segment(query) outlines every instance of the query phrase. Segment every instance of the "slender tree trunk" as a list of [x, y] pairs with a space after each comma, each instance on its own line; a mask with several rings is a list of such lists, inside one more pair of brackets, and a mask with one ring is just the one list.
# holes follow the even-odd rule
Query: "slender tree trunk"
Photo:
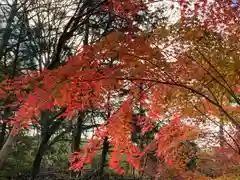
[[5, 49], [11, 34], [11, 26], [15, 16], [16, 16], [17, 10], [17, 0], [15, 0], [13, 3], [12, 8], [11, 6], [11, 11], [9, 17], [7, 21], [7, 23], [6, 27], [4, 31], [3, 38], [2, 42], [0, 42], [0, 61], [4, 55]]
[[[79, 116], [77, 120], [77, 124], [75, 132], [72, 134], [74, 135], [72, 145], [72, 151], [75, 152], [80, 152], [80, 150], [81, 138], [82, 132], [83, 128], [82, 130], [83, 121], [85, 117], [85, 112], [79, 112]], [[88, 39], [89, 41], [89, 19], [87, 19], [86, 22], [85, 26], [85, 30], [83, 42], [83, 45], [87, 45], [89, 44]], [[78, 172], [77, 177], [81, 176], [81, 171], [79, 171], [79, 174]], [[87, 5], [87, 1], [86, 2], [85, 0], [85, 5]], [[89, 0], [88, 0], [89, 3], [91, 1]], [[85, 8], [88, 10], [88, 7]]]
[[[85, 116], [85, 112], [79, 112], [79, 116], [78, 116], [76, 129], [74, 134], [73, 145], [73, 151], [75, 152], [79, 152], [80, 150], [80, 146], [79, 148], [81, 141], [82, 127], [84, 118]], [[90, 43], [88, 42], [89, 36], [89, 19], [87, 19], [86, 22], [85, 26], [85, 30], [83, 42], [83, 45], [87, 45]], [[88, 6], [86, 9], [88, 10]]]
[[1, 126], [0, 139], [0, 149], [2, 149], [4, 143], [4, 139], [6, 134], [7, 123], [3, 123]]
[[84, 112], [81, 112], [81, 114], [80, 112], [77, 120], [76, 127], [74, 134], [73, 141], [73, 146], [72, 148], [74, 152], [78, 152], [80, 151], [81, 137], [82, 132], [82, 128], [84, 117], [85, 116]]
[[224, 140], [225, 142], [224, 135], [224, 128], [223, 130], [224, 126], [224, 123], [222, 119], [220, 119], [219, 133], [220, 146], [223, 147], [224, 145]]
[[41, 142], [36, 155], [33, 163], [32, 168], [31, 176], [33, 180], [34, 180], [39, 172], [42, 159], [43, 159], [43, 156], [48, 148], [48, 142], [51, 136], [52, 135], [49, 135], [45, 136], [43, 140]]
[[[85, 113], [84, 112], [80, 112], [78, 116], [78, 117], [75, 129], [73, 129], [72, 146], [72, 152], [80, 152], [81, 137], [83, 129], [82, 128], [83, 122], [85, 115]], [[77, 174], [73, 173], [77, 177], [81, 176], [81, 172], [80, 170]], [[69, 164], [70, 166], [72, 165], [70, 164]]]
[[99, 176], [102, 177], [104, 173], [104, 168], [106, 165], [107, 155], [109, 148], [108, 137], [105, 137], [103, 145], [102, 153], [101, 158], [100, 168], [99, 172]]
[[[19, 136], [20, 135], [17, 135], [9, 134], [6, 141], [4, 142], [6, 134], [7, 124], [6, 122], [2, 124], [2, 126], [0, 136], [0, 150], [1, 148], [0, 155], [0, 168], [2, 168], [2, 166], [5, 161], [8, 157], [9, 155], [13, 150], [13, 148], [15, 145]], [[10, 110], [8, 106], [4, 111], [3, 119], [6, 120], [8, 119], [10, 114]], [[6, 104], [8, 103], [8, 99], [6, 99]]]
[[[109, 148], [108, 137], [105, 137], [103, 144], [103, 146], [101, 158], [100, 168], [98, 173], [99, 177], [103, 177], [104, 173], [104, 167], [106, 166], [107, 154], [109, 150]], [[106, 105], [108, 106], [107, 117], [108, 118], [110, 118], [111, 112], [110, 104]], [[110, 103], [111, 94], [109, 92], [108, 97], [108, 103]]]

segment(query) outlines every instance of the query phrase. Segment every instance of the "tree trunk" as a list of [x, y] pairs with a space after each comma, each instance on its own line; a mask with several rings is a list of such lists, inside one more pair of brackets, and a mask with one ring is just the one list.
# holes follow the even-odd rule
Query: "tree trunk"
[[48, 144], [47, 144], [51, 136], [52, 135], [49, 135], [45, 137], [42, 141], [39, 147], [33, 163], [32, 168], [31, 176], [33, 180], [34, 180], [39, 172], [42, 159], [44, 154], [48, 148]]
[[[41, 163], [43, 156], [49, 147], [48, 143], [51, 137], [56, 131], [60, 126], [63, 120], [63, 117], [60, 117], [59, 119], [54, 122], [53, 122], [51, 126], [48, 124], [44, 124], [47, 125], [42, 130], [42, 137], [43, 137], [37, 152], [33, 163], [32, 168], [31, 176], [33, 180], [34, 180], [39, 172]], [[61, 113], [57, 113], [55, 116], [50, 119], [45, 120], [47, 121], [52, 121]], [[44, 115], [43, 116], [44, 118]]]
[[151, 177], [155, 177], [155, 175], [157, 175], [162, 168], [160, 163], [151, 159], [150, 157], [151, 155], [146, 154], [145, 156], [144, 154], [142, 165], [144, 169], [142, 175], [146, 175]]
[[2, 148], [0, 152], [0, 167], [1, 169], [5, 161], [11, 152], [12, 152], [13, 148], [15, 145], [19, 136], [20, 135], [16, 135], [10, 134], [7, 139]]
[[77, 120], [76, 127], [74, 134], [73, 141], [73, 148], [72, 146], [73, 152], [79, 152], [80, 150], [81, 137], [82, 131], [82, 126], [85, 114], [83, 113], [85, 112], [81, 112], [81, 114], [80, 112]]
[[[80, 147], [79, 147], [81, 142], [82, 126], [85, 115], [85, 112], [79, 112], [79, 116], [78, 116], [76, 128], [73, 139], [73, 150], [74, 152], [78, 152], [80, 151]], [[87, 19], [85, 26], [85, 30], [83, 42], [83, 45], [88, 45], [89, 33], [89, 19]], [[87, 1], [83, 2], [86, 3], [87, 3]], [[88, 10], [88, 6], [86, 9]]]
[[7, 46], [11, 33], [12, 29], [11, 31], [11, 26], [15, 16], [16, 16], [17, 10], [17, 0], [15, 0], [12, 5], [11, 10], [9, 17], [7, 21], [7, 23], [6, 27], [4, 31], [3, 38], [2, 42], [0, 42], [0, 61], [4, 55], [5, 50]]
[[109, 148], [108, 137], [105, 137], [103, 145], [103, 147], [101, 159], [99, 174], [100, 177], [102, 177], [104, 173], [104, 168], [106, 165], [107, 155]]
[[[6, 121], [8, 120], [10, 113], [10, 109], [11, 108], [8, 107], [4, 108], [3, 116], [1, 117], [4, 121], [1, 125], [0, 140], [0, 149], [2, 149], [4, 145], [5, 137], [6, 135], [7, 123]], [[5, 107], [9, 102], [9, 99], [7, 98], [6, 97], [4, 104]]]
[[5, 123], [4, 122], [1, 126], [0, 139], [0, 148], [1, 150], [4, 144], [4, 141], [6, 133], [6, 128], [7, 124]]
[[220, 147], [223, 147], [224, 145], [225, 140], [224, 137], [224, 128], [223, 130], [224, 126], [224, 123], [222, 119], [220, 119], [219, 131], [219, 135]]

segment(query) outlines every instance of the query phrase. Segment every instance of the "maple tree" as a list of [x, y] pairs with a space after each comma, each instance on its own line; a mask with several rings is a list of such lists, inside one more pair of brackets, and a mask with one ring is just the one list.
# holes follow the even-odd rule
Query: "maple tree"
[[[128, 163], [139, 171], [143, 170], [141, 160], [147, 152], [154, 151], [163, 164], [172, 168], [177, 172], [185, 175], [186, 167], [189, 161], [195, 154], [182, 155], [186, 150], [183, 143], [197, 139], [203, 131], [197, 125], [203, 119], [208, 118], [217, 123], [216, 117], [234, 126], [235, 133], [240, 131], [239, 115], [239, 108], [240, 104], [238, 95], [239, 75], [238, 67], [239, 61], [237, 48], [239, 43], [232, 39], [238, 37], [236, 22], [238, 17], [237, 10], [232, 13], [230, 7], [225, 8], [216, 1], [209, 5], [204, 1], [198, 0], [199, 15], [204, 14], [208, 18], [199, 23], [191, 23], [196, 16], [196, 8], [194, 16], [185, 16], [189, 10], [187, 1], [178, 2], [182, 8], [182, 23], [156, 28], [154, 32], [138, 34], [117, 31], [91, 45], [84, 45], [75, 56], [71, 57], [66, 63], [57, 69], [49, 70], [45, 69], [41, 74], [35, 73], [12, 80], [6, 80], [1, 83], [2, 89], [2, 98], [6, 97], [6, 92], [15, 94], [17, 101], [9, 106], [20, 105], [19, 109], [16, 113], [11, 122], [14, 126], [13, 133], [17, 133], [22, 128], [28, 128], [40, 114], [42, 110], [57, 111], [61, 106], [66, 108], [65, 112], [60, 116], [70, 118], [76, 116], [79, 111], [83, 111], [92, 107], [107, 111], [111, 109], [113, 113], [100, 127], [90, 141], [88, 145], [79, 152], [70, 155], [72, 164], [70, 170], [80, 170], [85, 165], [90, 163], [98, 150], [102, 148], [104, 139], [107, 137], [112, 150], [108, 166], [120, 174], [125, 173], [120, 163], [122, 155], [126, 155]], [[141, 129], [141, 136], [143, 136], [154, 128], [154, 123], [170, 118], [170, 122], [164, 125], [150, 142], [145, 142], [143, 147], [139, 147], [131, 139], [133, 115], [139, 105], [146, 110], [146, 116], [138, 116], [137, 121]], [[124, 1], [112, 1], [105, 7], [107, 11], [111, 9], [125, 16], [133, 16], [145, 5], [137, 1], [130, 2]], [[231, 135], [227, 131], [228, 139], [223, 149], [228, 153], [238, 157], [240, 150], [236, 136]], [[127, 92], [119, 108], [115, 107], [112, 99], [118, 97], [122, 88]], [[184, 121], [188, 118], [196, 119], [196, 124], [191, 126]], [[217, 28], [222, 24], [227, 28], [220, 32], [211, 28]], [[106, 65], [108, 59], [113, 60], [112, 66]], [[233, 24], [228, 24], [229, 18], [236, 19]], [[217, 14], [220, 10], [224, 11], [221, 17]], [[166, 48], [173, 43], [173, 50]], [[226, 0], [220, 3], [230, 4]], [[215, 8], [220, 9], [214, 15]], [[193, 173], [186, 176], [198, 176]], [[129, 9], [123, 9], [124, 4]], [[239, 165], [237, 157], [235, 163]]]

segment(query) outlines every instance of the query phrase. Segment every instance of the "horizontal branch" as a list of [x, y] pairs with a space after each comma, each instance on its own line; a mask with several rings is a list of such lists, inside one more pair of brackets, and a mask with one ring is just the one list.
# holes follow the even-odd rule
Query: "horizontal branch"
[[184, 84], [177, 83], [175, 82], [171, 82], [163, 81], [155, 79], [139, 78], [120, 77], [119, 77], [102, 77], [104, 78], [100, 78], [92, 80], [82, 80], [82, 82], [93, 81], [97, 81], [110, 79], [115, 80], [120, 80], [137, 81], [142, 81], [151, 82], [159, 84], [164, 84], [166, 85], [180, 87], [190, 91], [191, 92], [204, 98], [209, 102], [215, 106], [235, 125], [238, 130], [240, 130], [240, 124], [232, 117], [229, 114], [219, 103], [214, 101], [201, 92], [195, 89]]

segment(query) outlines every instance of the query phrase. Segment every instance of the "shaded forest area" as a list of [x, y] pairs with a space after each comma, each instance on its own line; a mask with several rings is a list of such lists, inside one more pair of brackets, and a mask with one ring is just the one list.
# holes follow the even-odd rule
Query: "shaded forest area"
[[46, 180], [115, 179], [206, 180], [240, 180], [240, 115], [240, 64], [239, 53], [240, 11], [238, 1], [222, 0], [197, 0], [193, 1], [183, 0], [158, 1], [148, 0], [1, 0], [0, 5], [0, 127], [0, 180]]

